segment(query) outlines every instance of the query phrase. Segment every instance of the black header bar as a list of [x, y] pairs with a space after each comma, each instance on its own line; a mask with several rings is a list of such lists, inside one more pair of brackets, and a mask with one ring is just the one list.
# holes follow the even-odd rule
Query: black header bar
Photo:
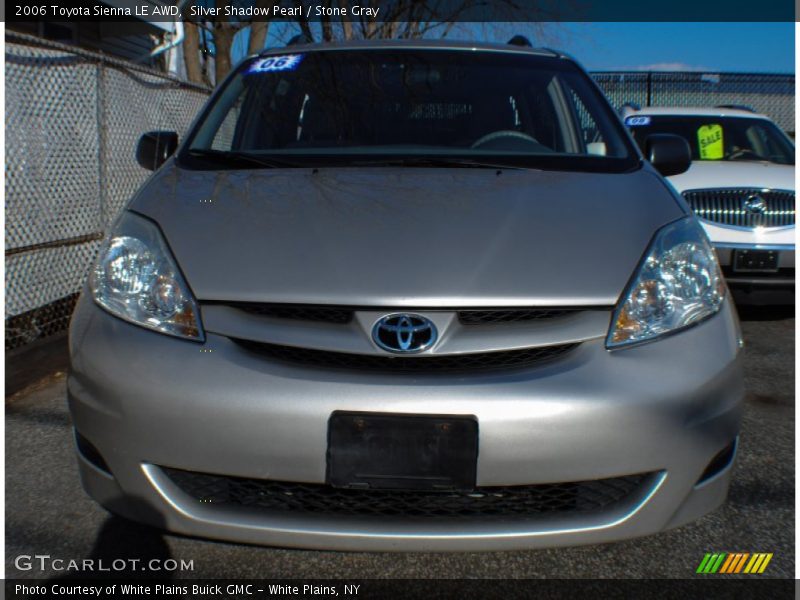
[[225, 580], [159, 579], [133, 578], [128, 580], [108, 578], [84, 579], [67, 576], [55, 579], [8, 579], [5, 583], [6, 599], [57, 598], [62, 600], [83, 598], [124, 599], [130, 600], [152, 598], [168, 599], [225, 600], [312, 599], [316, 600], [437, 599], [481, 600], [531, 598], [542, 600], [569, 598], [601, 598], [605, 600], [640, 598], [656, 600], [718, 599], [781, 600], [795, 597], [795, 580], [771, 579], [751, 575], [736, 579], [728, 576], [706, 575], [684, 580], [625, 580], [603, 579], [547, 580], [470, 580], [372, 579], [350, 580]]
[[169, 22], [177, 18], [193, 20], [254, 21], [305, 21], [318, 22], [322, 20], [381, 23], [395, 21], [445, 22], [622, 22], [795, 22], [795, 3], [791, 0], [770, 0], [766, 3], [747, 0], [677, 0], [654, 2], [639, 0], [348, 0], [344, 2], [320, 0], [234, 0], [226, 7], [213, 0], [189, 0], [180, 4], [174, 0], [105, 0], [8, 0], [5, 4], [5, 20], [9, 22], [39, 20], [62, 22], [139, 20]]

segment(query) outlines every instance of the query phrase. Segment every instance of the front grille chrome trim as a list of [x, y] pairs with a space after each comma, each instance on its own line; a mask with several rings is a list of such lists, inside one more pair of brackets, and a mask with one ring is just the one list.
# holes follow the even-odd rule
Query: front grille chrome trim
[[201, 301], [201, 305], [229, 307], [251, 315], [275, 319], [320, 322], [342, 325], [351, 323], [356, 313], [361, 311], [393, 313], [456, 313], [461, 324], [466, 326], [541, 321], [560, 318], [577, 314], [581, 312], [597, 310], [606, 311], [614, 308], [606, 306], [543, 307], [454, 308], [450, 307], [380, 307], [327, 305], [225, 301]]

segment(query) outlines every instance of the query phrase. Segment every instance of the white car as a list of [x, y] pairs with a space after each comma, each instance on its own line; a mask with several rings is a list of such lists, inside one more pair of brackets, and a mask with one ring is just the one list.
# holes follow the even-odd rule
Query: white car
[[793, 141], [767, 117], [744, 107], [723, 106], [714, 108], [636, 107], [625, 105], [622, 116], [635, 139], [647, 156], [647, 138], [653, 134], [676, 134], [685, 138], [691, 147], [692, 165], [687, 172], [668, 178], [698, 216], [716, 249], [729, 286], [741, 303], [794, 303], [795, 233], [795, 183], [794, 174], [795, 152]]

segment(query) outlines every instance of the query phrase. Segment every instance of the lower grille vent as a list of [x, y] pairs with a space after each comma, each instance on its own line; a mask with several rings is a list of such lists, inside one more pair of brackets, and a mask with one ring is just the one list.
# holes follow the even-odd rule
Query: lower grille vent
[[432, 492], [341, 489], [327, 485], [251, 479], [207, 474], [167, 468], [163, 468], [164, 472], [180, 489], [198, 502], [243, 507], [264, 511], [381, 518], [397, 516], [409, 516], [434, 519], [463, 518], [523, 517], [552, 513], [580, 513], [607, 509], [624, 501], [650, 481], [653, 474], [640, 474], [599, 480], [549, 484], [476, 488], [473, 492]]

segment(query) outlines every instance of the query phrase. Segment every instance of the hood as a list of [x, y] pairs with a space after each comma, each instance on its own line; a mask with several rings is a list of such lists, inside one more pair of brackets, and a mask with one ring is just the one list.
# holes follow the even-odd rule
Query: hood
[[682, 174], [669, 177], [669, 181], [681, 192], [692, 189], [717, 188], [765, 188], [791, 190], [795, 190], [794, 165], [780, 165], [772, 163], [759, 161], [693, 161], [689, 170]]
[[396, 167], [198, 171], [179, 169], [171, 161], [146, 184], [129, 207], [157, 221], [198, 300], [410, 307], [613, 305], [619, 297], [657, 228], [686, 214], [661, 181], [647, 168], [629, 174], [601, 174], [483, 169], [439, 169]]

